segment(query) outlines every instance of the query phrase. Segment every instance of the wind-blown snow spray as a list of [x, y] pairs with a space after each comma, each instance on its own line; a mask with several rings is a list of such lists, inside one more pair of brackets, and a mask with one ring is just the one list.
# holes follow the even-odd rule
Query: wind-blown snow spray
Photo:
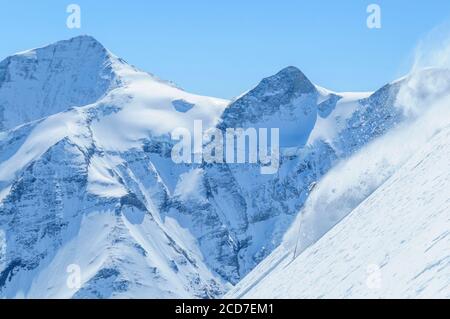
[[[402, 80], [400, 89], [396, 97], [395, 106], [401, 110], [404, 116], [404, 121], [387, 133], [366, 146], [354, 155], [340, 163], [321, 179], [308, 199], [299, 215], [285, 236], [283, 242], [285, 249], [294, 251], [294, 258], [317, 241], [372, 194], [398, 170], [411, 156], [427, 143], [427, 141], [444, 128], [450, 126], [450, 40], [446, 40], [437, 50], [422, 42], [416, 54], [417, 58], [410, 74]], [[423, 62], [435, 61], [434, 68]]]

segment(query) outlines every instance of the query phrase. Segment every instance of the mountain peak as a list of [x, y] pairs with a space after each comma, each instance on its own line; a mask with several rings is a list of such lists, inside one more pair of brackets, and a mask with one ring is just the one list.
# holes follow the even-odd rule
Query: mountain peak
[[286, 75], [301, 76], [305, 76], [302, 72], [301, 70], [294, 66], [287, 66], [277, 73], [277, 74], [282, 75]]
[[104, 54], [108, 52], [106, 48], [95, 38], [89, 35], [81, 35], [65, 40], [59, 41], [49, 46], [50, 47], [54, 46], [59, 47], [61, 46], [73, 49], [73, 50], [86, 49], [95, 51]]
[[82, 35], [76, 36], [65, 41], [75, 42], [77, 41], [84, 42], [92, 42], [100, 44], [100, 43], [97, 39], [90, 35], [84, 34]]
[[44, 47], [38, 48], [13, 55], [0, 62], [0, 131], [62, 111], [75, 106], [81, 106], [93, 103], [103, 96], [110, 89], [116, 85], [118, 77], [114, 68], [114, 57], [94, 37], [83, 35], [51, 44]]
[[272, 87], [279, 87], [281, 83], [288, 91], [289, 91], [301, 94], [305, 94], [314, 92], [316, 90], [314, 85], [310, 81], [297, 67], [292, 66], [288, 66], [280, 71], [276, 74], [262, 80], [259, 86], [261, 86], [265, 89]]
[[316, 88], [302, 72], [296, 67], [290, 66], [283, 69], [275, 75], [265, 78], [252, 90], [238, 99], [227, 107], [222, 116], [222, 120], [219, 126], [220, 129], [231, 127], [257, 127], [263, 125], [274, 125], [283, 127], [283, 131], [280, 136], [285, 143], [280, 146], [287, 147], [297, 146], [306, 142], [306, 138], [312, 129], [316, 118], [316, 109], [310, 106], [315, 106], [317, 99], [318, 92]]
[[40, 53], [51, 52], [63, 50], [69, 50], [75, 52], [82, 50], [96, 52], [97, 54], [101, 54], [106, 55], [108, 51], [106, 49], [100, 42], [93, 37], [89, 35], [81, 35], [66, 40], [62, 40], [40, 47], [20, 52], [9, 57], [4, 60], [7, 60], [25, 58], [29, 58], [35, 56]]

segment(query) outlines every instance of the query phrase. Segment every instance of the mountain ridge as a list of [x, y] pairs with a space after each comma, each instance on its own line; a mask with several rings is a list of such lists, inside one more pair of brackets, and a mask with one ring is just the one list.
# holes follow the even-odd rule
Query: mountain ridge
[[[56, 112], [29, 122], [26, 118], [12, 120], [22, 123], [17, 127], [2, 131], [0, 138], [0, 248], [0, 297], [10, 297], [119, 298], [123, 297], [162, 298], [212, 298], [221, 296], [253, 269], [277, 247], [319, 180], [333, 167], [401, 123], [406, 116], [394, 103], [402, 84], [390, 84], [370, 95], [336, 93], [316, 87], [296, 67], [287, 67], [275, 75], [262, 80], [260, 84], [233, 102], [188, 93], [135, 68], [114, 57], [111, 67], [118, 82], [101, 96], [92, 96], [93, 103], [52, 108], [51, 112]], [[170, 153], [174, 143], [170, 137], [171, 131], [180, 126], [192, 131], [194, 120], [202, 120], [205, 129], [235, 127], [278, 127], [282, 130], [281, 141], [282, 152], [280, 170], [272, 176], [260, 176], [258, 165], [218, 165], [178, 165], [172, 161]], [[65, 286], [68, 263], [79, 264], [82, 270], [81, 287], [76, 289]], [[99, 47], [88, 37], [78, 38]], [[10, 95], [3, 95], [0, 88], [0, 98], [12, 100]], [[92, 242], [90, 250], [83, 251]], [[102, 45], [99, 52], [106, 52]]]

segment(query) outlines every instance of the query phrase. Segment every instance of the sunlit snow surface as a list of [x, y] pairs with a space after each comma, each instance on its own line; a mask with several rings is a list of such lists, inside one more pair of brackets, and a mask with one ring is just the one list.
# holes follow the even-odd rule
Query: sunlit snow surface
[[[417, 96], [433, 101], [448, 91], [448, 71], [429, 70], [390, 84], [373, 93], [337, 93], [315, 86], [296, 67], [288, 67], [267, 78], [232, 102], [188, 93], [147, 73], [138, 70], [112, 54], [91, 37], [83, 36], [10, 57], [0, 63], [0, 297], [101, 298], [212, 298], [221, 296], [261, 263], [265, 273], [276, 266], [270, 260], [284, 261], [277, 250], [270, 255], [281, 243], [287, 254], [292, 254], [297, 221], [303, 220], [301, 233], [310, 236], [298, 245], [299, 254], [312, 245], [384, 183], [435, 134], [428, 124], [420, 126], [411, 142], [403, 143], [412, 134], [402, 129], [419, 116]], [[281, 165], [276, 175], [261, 175], [259, 165], [182, 165], [172, 162], [170, 132], [179, 126], [192, 130], [194, 120], [203, 120], [203, 128], [280, 127]], [[81, 269], [80, 287], [69, 285], [74, 264]], [[433, 128], [444, 127], [449, 116], [432, 117]], [[420, 79], [440, 80], [437, 87]]]
[[404, 79], [394, 104], [407, 115], [402, 123], [334, 167], [315, 186], [295, 221], [284, 237], [282, 245], [257, 267], [229, 293], [229, 297], [254, 298], [412, 298], [431, 297], [448, 298], [450, 294], [450, 240], [449, 234], [450, 226], [450, 140], [449, 75], [447, 71], [425, 70]]
[[232, 298], [450, 298], [450, 292], [450, 160], [450, 127], [435, 136], [387, 181], [344, 219], [315, 243], [294, 259], [293, 250], [281, 246], [234, 289], [228, 294]]
[[[166, 186], [175, 185], [179, 174], [189, 169], [180, 167], [181, 172], [173, 175], [170, 158], [159, 159], [148, 140], [156, 135], [163, 143], [170, 142], [169, 132], [178, 126], [190, 128], [194, 119], [202, 120], [206, 129], [216, 124], [228, 101], [189, 94], [146, 73], [138, 71], [107, 51], [93, 38], [83, 36], [11, 57], [3, 62], [6, 82], [1, 85], [0, 98], [7, 101], [0, 123], [5, 128], [20, 124], [16, 129], [1, 132], [0, 138], [0, 297], [90, 298], [139, 297], [153, 298], [196, 297], [207, 298], [222, 294], [227, 284], [210, 271], [203, 261], [203, 256], [194, 243], [196, 239], [174, 219], [160, 214]], [[80, 287], [73, 287], [68, 284], [71, 264], [81, 268]], [[194, 105], [188, 114], [178, 112], [173, 108], [172, 101], [182, 100]], [[86, 88], [102, 90], [89, 96], [82, 89]], [[13, 110], [8, 103], [17, 102]], [[83, 96], [78, 101], [73, 96]]]

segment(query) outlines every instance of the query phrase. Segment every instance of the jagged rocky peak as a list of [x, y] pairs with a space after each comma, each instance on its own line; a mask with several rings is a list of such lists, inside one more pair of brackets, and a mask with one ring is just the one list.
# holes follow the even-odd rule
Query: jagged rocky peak
[[21, 124], [63, 111], [71, 107], [85, 105], [95, 102], [118, 83], [118, 77], [114, 69], [117, 59], [104, 48], [97, 40], [90, 36], [79, 36], [68, 40], [60, 41], [44, 47], [22, 52], [6, 58], [0, 64], [0, 130], [10, 129]]
[[288, 66], [273, 76], [263, 79], [256, 89], [272, 91], [282, 90], [286, 93], [305, 94], [312, 93], [316, 91], [315, 87], [305, 75], [297, 68], [293, 66]]
[[318, 92], [316, 88], [306, 76], [297, 67], [289, 66], [274, 75], [264, 79], [253, 89], [239, 98], [226, 109], [222, 117], [220, 128], [231, 127], [238, 127], [266, 123], [275, 121], [279, 125], [296, 122], [296, 126], [302, 125], [304, 121], [303, 117], [308, 117], [307, 121], [308, 123], [305, 127], [310, 128], [309, 123], [314, 123], [316, 114], [315, 109], [317, 102]]

